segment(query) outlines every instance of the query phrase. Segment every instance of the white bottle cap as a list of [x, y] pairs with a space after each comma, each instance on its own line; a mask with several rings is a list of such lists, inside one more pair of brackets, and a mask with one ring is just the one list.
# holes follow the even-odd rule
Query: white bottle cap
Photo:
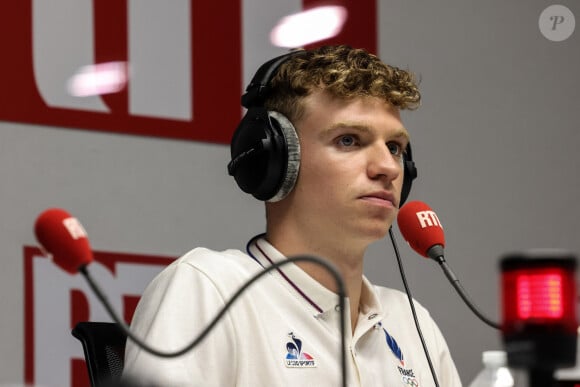
[[507, 355], [505, 351], [497, 350], [490, 350], [482, 352], [482, 360], [485, 365], [498, 366], [505, 366], [507, 363]]

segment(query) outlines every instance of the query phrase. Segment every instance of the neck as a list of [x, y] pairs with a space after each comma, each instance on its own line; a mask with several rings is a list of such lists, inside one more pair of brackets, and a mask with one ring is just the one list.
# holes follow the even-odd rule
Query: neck
[[[319, 236], [310, 237], [299, 233], [283, 232], [277, 232], [269, 229], [265, 238], [278, 250], [287, 257], [307, 254], [324, 259], [335, 265], [341, 275], [345, 285], [346, 294], [349, 299], [350, 307], [350, 316], [352, 332], [354, 332], [358, 318], [362, 287], [364, 248], [355, 249], [342, 243], [321, 240]], [[334, 276], [321, 266], [310, 262], [297, 262], [298, 266], [327, 289], [337, 292], [338, 288]]]

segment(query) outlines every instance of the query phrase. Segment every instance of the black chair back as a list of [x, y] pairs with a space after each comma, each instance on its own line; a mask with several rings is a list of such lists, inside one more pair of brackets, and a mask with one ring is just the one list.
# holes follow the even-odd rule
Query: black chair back
[[72, 329], [72, 335], [79, 340], [82, 344], [90, 382], [92, 387], [98, 387], [109, 386], [119, 381], [123, 371], [126, 337], [122, 330], [116, 323], [108, 322], [80, 322]]

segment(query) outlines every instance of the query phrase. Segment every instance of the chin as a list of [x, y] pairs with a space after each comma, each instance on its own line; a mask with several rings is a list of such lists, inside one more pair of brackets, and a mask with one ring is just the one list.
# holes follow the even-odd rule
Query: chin
[[378, 240], [382, 239], [387, 235], [389, 228], [390, 227], [383, 225], [375, 227], [370, 228], [363, 230], [364, 237], [369, 240], [369, 243], [372, 243]]

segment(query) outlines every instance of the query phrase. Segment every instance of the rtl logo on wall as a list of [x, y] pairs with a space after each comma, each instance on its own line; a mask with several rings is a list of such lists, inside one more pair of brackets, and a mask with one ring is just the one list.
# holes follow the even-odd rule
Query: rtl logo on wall
[[[79, 321], [111, 321], [106, 311], [92, 291], [81, 274], [70, 275], [58, 267], [36, 247], [24, 247], [25, 286], [25, 382], [32, 385], [55, 386], [88, 387], [89, 381], [81, 343], [70, 334], [72, 329]], [[98, 252], [94, 252], [94, 262], [87, 268], [103, 290], [113, 307], [127, 322], [131, 320], [134, 310], [141, 295], [146, 286], [174, 258]]]
[[[129, 0], [25, 0], [0, 3], [0, 14], [4, 16], [0, 29], [2, 53], [0, 103], [0, 120], [38, 124], [42, 125], [222, 143], [228, 143], [241, 116], [240, 95], [242, 89], [243, 57], [252, 55], [252, 43], [244, 42], [243, 32], [250, 33], [256, 20], [254, 14], [268, 8], [283, 8], [267, 0], [260, 0], [246, 3], [242, 1], [154, 0], [141, 1]], [[348, 17], [341, 33], [330, 40], [321, 43], [344, 43], [376, 51], [376, 0], [345, 1], [337, 0], [324, 2], [341, 5], [348, 11]], [[76, 76], [84, 77], [84, 82], [111, 80], [119, 69], [125, 69], [127, 79], [122, 88], [109, 93], [94, 93], [81, 96], [70, 91]], [[290, 0], [284, 7], [295, 6], [297, 11], [320, 5], [319, 0]], [[255, 45], [266, 45], [269, 39], [265, 38]], [[253, 22], [244, 23], [251, 13]]]
[[[241, 84], [240, 2], [175, 0], [169, 1], [98, 0], [27, 0], [1, 3], [0, 12], [4, 17], [0, 27], [3, 54], [0, 120], [33, 123], [44, 125], [217, 142], [228, 142], [240, 114], [239, 95]], [[127, 64], [128, 80], [124, 88], [114, 93], [80, 97], [71, 94], [69, 88], [72, 77], [86, 67], [97, 64]]]

